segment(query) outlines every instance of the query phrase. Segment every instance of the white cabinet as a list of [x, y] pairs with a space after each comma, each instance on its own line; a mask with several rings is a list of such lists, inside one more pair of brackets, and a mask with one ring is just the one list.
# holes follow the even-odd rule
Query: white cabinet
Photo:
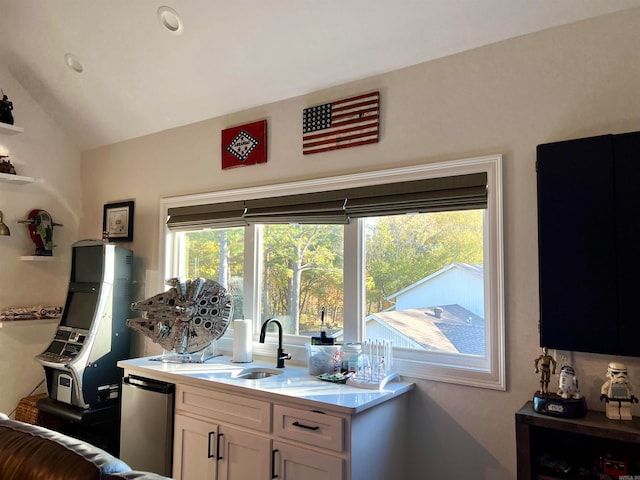
[[316, 410], [308, 410], [276, 404], [274, 404], [274, 434], [278, 440], [274, 444], [274, 473], [279, 479], [332, 480], [344, 480], [344, 465], [349, 463], [349, 455], [345, 448], [346, 436], [350, 421], [345, 417], [329, 414]]
[[271, 455], [271, 439], [250, 432], [246, 432], [232, 427], [220, 426], [217, 444], [218, 472], [218, 480], [270, 479]]
[[173, 477], [177, 480], [236, 480], [269, 478], [271, 462], [271, 441], [267, 438], [237, 429], [181, 414], [177, 414], [175, 418], [174, 431], [174, 440]]
[[287, 367], [282, 374], [263, 380], [249, 380], [229, 377], [226, 368], [235, 372], [239, 367], [221, 360], [216, 364], [202, 366], [161, 364], [142, 358], [118, 362], [125, 375], [134, 374], [176, 384], [175, 409], [173, 476], [176, 480], [360, 480], [382, 480], [406, 478], [408, 474], [407, 455], [412, 447], [407, 443], [409, 394], [414, 384], [395, 382], [378, 391], [322, 382], [310, 376], [305, 368]]
[[280, 438], [298, 443], [304, 443], [309, 445], [340, 452], [344, 451], [345, 424], [347, 423], [345, 418], [316, 411], [311, 411], [298, 408], [289, 407], [276, 404], [274, 408], [274, 433]]
[[217, 462], [216, 455], [217, 425], [176, 413], [174, 424], [173, 477], [177, 480], [197, 479], [204, 480], [215, 480]]
[[351, 414], [320, 408], [317, 404], [291, 403], [284, 397], [282, 401], [252, 398], [250, 389], [245, 393], [229, 393], [222, 387], [203, 388], [190, 385], [177, 384], [176, 388], [173, 475], [176, 480], [244, 480], [248, 479], [329, 480], [385, 480], [389, 478], [402, 478], [405, 472], [406, 432], [405, 416], [408, 399], [403, 395], [356, 414]]
[[271, 437], [263, 434], [271, 431], [271, 405], [267, 402], [256, 400], [246, 397], [191, 386], [177, 385], [175, 406], [176, 414], [174, 441], [173, 476], [176, 480], [238, 480], [271, 478]]
[[296, 446], [292, 444], [278, 441], [274, 441], [274, 465], [273, 478], [277, 478], [280, 480], [339, 480], [344, 479], [344, 461], [338, 457]]
[[199, 418], [207, 418], [216, 421], [245, 427], [262, 432], [271, 432], [271, 403], [243, 396], [231, 394], [217, 390], [201, 388], [187, 385], [176, 384], [175, 410], [193, 414]]

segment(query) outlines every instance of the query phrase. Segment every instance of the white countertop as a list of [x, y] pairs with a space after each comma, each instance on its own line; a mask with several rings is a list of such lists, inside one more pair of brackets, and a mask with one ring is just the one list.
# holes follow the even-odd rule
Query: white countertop
[[[263, 397], [272, 401], [289, 401], [311, 403], [318, 407], [327, 408], [338, 412], [352, 414], [360, 412], [410, 391], [415, 384], [394, 380], [388, 383], [380, 390], [369, 389], [323, 381], [309, 374], [307, 368], [289, 365], [282, 369], [275, 369], [273, 363], [257, 361], [249, 363], [233, 363], [229, 357], [218, 356], [203, 363], [170, 363], [159, 361], [157, 356], [118, 361], [118, 367], [125, 369], [126, 373], [155, 379], [176, 384], [185, 384], [207, 388], [222, 389], [231, 393], [250, 394], [254, 397]], [[279, 370], [280, 374], [257, 380], [243, 379], [235, 377], [242, 369], [265, 368], [269, 370]]]

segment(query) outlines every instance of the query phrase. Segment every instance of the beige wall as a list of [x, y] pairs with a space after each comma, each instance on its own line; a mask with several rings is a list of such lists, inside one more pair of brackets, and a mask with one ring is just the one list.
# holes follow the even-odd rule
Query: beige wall
[[[7, 151], [19, 175], [36, 178], [36, 183], [21, 185], [0, 183], [0, 209], [4, 214], [4, 220], [11, 230], [11, 237], [0, 237], [0, 309], [44, 305], [64, 305], [70, 267], [71, 242], [77, 240], [80, 220], [80, 152], [72, 145], [53, 121], [0, 63], [0, 86], [13, 102], [15, 125], [24, 128], [24, 133], [8, 136], [0, 133], [0, 154]], [[32, 358], [43, 350], [54, 334], [56, 322], [9, 326], [5, 324], [0, 330], [0, 412], [11, 412], [21, 398], [29, 393], [44, 377], [44, 369]], [[61, 223], [64, 227], [54, 227], [54, 259], [50, 262], [29, 262], [20, 260], [21, 256], [33, 255], [35, 246], [30, 239], [27, 226], [16, 222], [28, 217], [29, 212], [35, 208], [48, 211], [56, 223]]]
[[[41, 202], [50, 207], [55, 219], [66, 225], [56, 239], [64, 256], [72, 240], [100, 237], [104, 202], [136, 199], [134, 251], [138, 294], [155, 293], [148, 280], [158, 278], [158, 203], [163, 196], [284, 182], [497, 153], [504, 154], [507, 349], [508, 391], [499, 392], [419, 380], [411, 396], [412, 432], [406, 446], [412, 451], [411, 478], [515, 479], [514, 412], [535, 393], [538, 377], [533, 371], [533, 359], [539, 355], [537, 328], [538, 314], [535, 170], [535, 148], [538, 143], [601, 134], [640, 130], [640, 64], [637, 53], [640, 46], [640, 10], [634, 10], [524, 37], [335, 88], [84, 153], [82, 157], [82, 208], [77, 195], [76, 155], [40, 112], [33, 111], [28, 133], [19, 140], [11, 140], [13, 148], [24, 149], [24, 161], [29, 163], [27, 174], [48, 180], [49, 184], [7, 189], [0, 185], [0, 206], [8, 219], [17, 219]], [[382, 92], [382, 130], [380, 144], [309, 156], [301, 155], [301, 115], [304, 107], [376, 89]], [[68, 259], [49, 265], [23, 265], [14, 259], [31, 247], [26, 237], [0, 240], [3, 273], [0, 277], [0, 307], [42, 300], [59, 301], [66, 290]], [[220, 170], [220, 132], [222, 128], [265, 118], [269, 120], [269, 158], [267, 164], [225, 171]], [[24, 363], [49, 340], [44, 328], [0, 332], [0, 374], [8, 386], [24, 391], [32, 379], [23, 374]], [[609, 356], [575, 354], [575, 364], [590, 407], [602, 409], [598, 397]], [[626, 359], [636, 386], [640, 383], [640, 360]], [[0, 410], [7, 409], [6, 384], [0, 390]], [[26, 227], [12, 225], [12, 232]], [[78, 228], [77, 212], [82, 212]]]

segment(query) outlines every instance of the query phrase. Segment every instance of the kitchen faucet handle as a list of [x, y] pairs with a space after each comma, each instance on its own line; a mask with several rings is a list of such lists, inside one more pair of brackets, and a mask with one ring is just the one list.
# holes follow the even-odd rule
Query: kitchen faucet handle
[[285, 366], [283, 361], [288, 360], [292, 359], [291, 354], [287, 353], [284, 352], [282, 348], [279, 348], [277, 354], [277, 368], [284, 368]]

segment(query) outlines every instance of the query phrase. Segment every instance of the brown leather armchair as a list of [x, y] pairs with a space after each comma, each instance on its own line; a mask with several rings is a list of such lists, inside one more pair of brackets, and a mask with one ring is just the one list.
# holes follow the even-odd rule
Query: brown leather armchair
[[103, 450], [85, 442], [39, 426], [7, 419], [6, 416], [0, 416], [0, 479], [5, 480], [155, 480], [167, 480], [167, 478], [153, 473], [132, 471], [126, 463]]

